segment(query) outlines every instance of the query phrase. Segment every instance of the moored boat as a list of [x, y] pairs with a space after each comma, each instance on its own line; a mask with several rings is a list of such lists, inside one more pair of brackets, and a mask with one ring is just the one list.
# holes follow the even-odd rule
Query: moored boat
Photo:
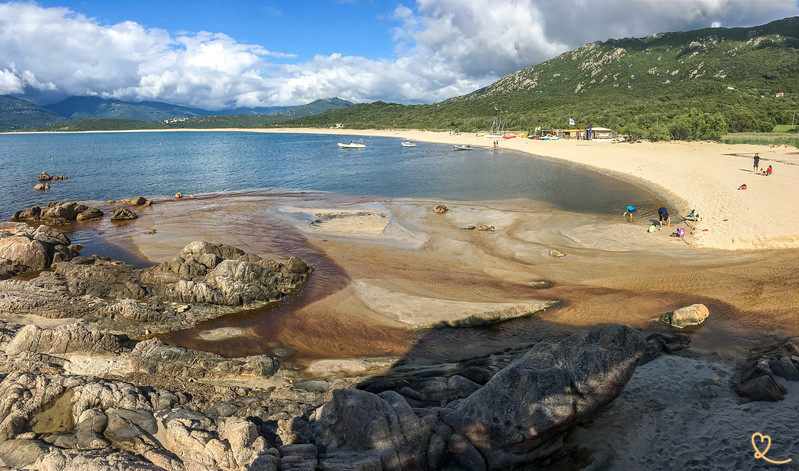
[[454, 149], [459, 151], [468, 150], [472, 150], [473, 148], [469, 145], [454, 145], [453, 147]]
[[348, 144], [340, 143], [341, 142], [337, 143], [337, 144], [340, 149], [350, 149], [365, 148], [366, 146], [362, 141], [356, 142], [352, 141]]
[[402, 147], [415, 147], [416, 145], [416, 143], [411, 141], [402, 141], [401, 143]]

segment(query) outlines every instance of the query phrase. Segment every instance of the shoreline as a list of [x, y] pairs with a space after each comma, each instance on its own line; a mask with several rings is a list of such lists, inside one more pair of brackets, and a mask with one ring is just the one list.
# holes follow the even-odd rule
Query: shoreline
[[[555, 141], [533, 140], [525, 138], [498, 139], [500, 152], [504, 149], [575, 164], [645, 186], [677, 207], [668, 209], [673, 222], [681, 222], [690, 211], [695, 210], [702, 216], [702, 221], [693, 226], [694, 234], [687, 239], [691, 245], [702, 248], [735, 250], [799, 248], [799, 218], [790, 217], [792, 202], [799, 200], [799, 191], [793, 182], [799, 181], [799, 149], [786, 146], [766, 146], [739, 144], [722, 144], [704, 141], [690, 142], [652, 142], [620, 143], [562, 139]], [[273, 128], [269, 129], [226, 128], [222, 129], [186, 129], [107, 131], [80, 131], [84, 132], [244, 132], [310, 134], [387, 137], [420, 142], [491, 147], [494, 140], [471, 133], [464, 134], [417, 130], [372, 130], [305, 128]], [[774, 175], [767, 177], [753, 173], [753, 155], [760, 153], [762, 167], [774, 165]], [[747, 185], [747, 191], [737, 190], [743, 184]], [[618, 208], [619, 216], [624, 212], [624, 208]], [[647, 208], [652, 213], [657, 208]]]
[[[673, 221], [679, 221], [694, 209], [703, 217], [690, 243], [696, 247], [732, 250], [799, 248], [799, 219], [790, 217], [791, 203], [799, 198], [799, 193], [794, 182], [799, 181], [799, 149], [785, 146], [728, 145], [709, 142], [653, 142], [621, 143], [568, 140], [549, 141], [516, 138], [499, 140], [499, 148], [572, 163], [643, 184], [678, 207], [668, 208]], [[256, 132], [322, 134], [389, 137], [422, 142], [492, 147], [492, 139], [471, 134], [452, 134], [441, 132], [403, 130], [355, 130], [278, 128]], [[773, 164], [776, 173], [769, 177], [753, 174], [753, 158], [755, 152], [761, 155], [761, 168]], [[737, 189], [744, 182], [748, 188], [745, 192]], [[625, 211], [619, 208], [619, 216]]]

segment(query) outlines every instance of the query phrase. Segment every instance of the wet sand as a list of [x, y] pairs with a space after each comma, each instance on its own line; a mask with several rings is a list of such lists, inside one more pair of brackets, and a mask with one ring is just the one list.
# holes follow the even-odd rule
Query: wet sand
[[[307, 287], [287, 301], [268, 309], [229, 316], [172, 336], [168, 341], [229, 356], [260, 353], [277, 354], [306, 365], [317, 359], [371, 356], [404, 356], [408, 358], [456, 359], [561, 336], [583, 327], [612, 322], [654, 331], [668, 329], [656, 322], [658, 316], [692, 303], [705, 303], [712, 312], [709, 321], [691, 332], [693, 347], [700, 351], [720, 351], [742, 355], [754, 344], [769, 338], [799, 335], [799, 325], [792, 320], [799, 307], [799, 249], [735, 251], [698, 248], [670, 235], [686, 222], [653, 234], [647, 233], [648, 221], [625, 222], [619, 217], [585, 215], [537, 209], [526, 201], [462, 202], [404, 198], [382, 199], [311, 193], [265, 194], [204, 197], [179, 201], [167, 200], [139, 211], [140, 216], [108, 239], [122, 246], [134, 246], [152, 262], [166, 261], [190, 241], [200, 239], [235, 245], [262, 256], [284, 260], [293, 255], [306, 260], [315, 270]], [[559, 306], [533, 315], [481, 328], [418, 329], [398, 317], [395, 312], [433, 322], [444, 315], [443, 305], [495, 305], [535, 301], [559, 301]], [[496, 230], [484, 232], [463, 228], [480, 224], [493, 225]], [[232, 327], [219, 341], [206, 332]], [[531, 284], [544, 279], [552, 284], [548, 289], [535, 289]], [[444, 203], [451, 209], [445, 214], [433, 213], [434, 206]], [[552, 256], [552, 248], [566, 256]]]

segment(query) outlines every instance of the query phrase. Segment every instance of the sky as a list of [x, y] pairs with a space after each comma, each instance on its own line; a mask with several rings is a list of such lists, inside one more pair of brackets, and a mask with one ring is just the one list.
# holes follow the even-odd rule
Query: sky
[[434, 103], [477, 90], [504, 76], [590, 42], [712, 27], [751, 27], [799, 14], [799, 0], [279, 0], [133, 0], [80, 0], [0, 1], [0, 93], [46, 105], [76, 94], [130, 101], [157, 101], [211, 110], [245, 107], [302, 105], [317, 99], [337, 97], [358, 103], [381, 101], [409, 104]]

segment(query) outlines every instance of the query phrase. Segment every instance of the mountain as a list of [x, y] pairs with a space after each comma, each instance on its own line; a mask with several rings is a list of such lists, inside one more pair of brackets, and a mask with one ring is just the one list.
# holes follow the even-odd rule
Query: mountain
[[691, 128], [708, 127], [706, 138], [730, 131], [770, 131], [776, 124], [790, 124], [793, 112], [799, 108], [799, 16], [749, 28], [710, 28], [686, 32], [662, 33], [642, 38], [626, 38], [590, 43], [545, 62], [515, 72], [480, 90], [435, 104], [408, 106], [379, 102], [351, 107], [293, 121], [289, 125], [325, 127], [341, 122], [346, 127], [417, 128], [462, 131], [488, 130], [496, 119], [506, 128], [531, 131], [535, 128], [566, 128], [571, 117], [578, 126], [603, 126], [653, 139], [692, 137]]
[[308, 104], [299, 106], [276, 112], [271, 115], [284, 120], [297, 119], [309, 116], [317, 115], [332, 109], [343, 109], [353, 105], [353, 103], [336, 97], [337, 98], [319, 99]]
[[308, 104], [294, 107], [288, 106], [261, 107], [251, 108], [238, 108], [221, 111], [212, 111], [151, 101], [133, 102], [84, 96], [80, 97], [75, 96], [45, 107], [70, 120], [85, 120], [116, 119], [150, 121], [163, 121], [184, 118], [193, 118], [217, 116], [252, 115], [273, 116], [268, 122], [279, 122], [291, 119], [317, 114], [328, 110], [342, 108], [353, 104], [337, 98], [318, 100]]
[[28, 101], [8, 96], [0, 96], [0, 130], [16, 130], [44, 126], [61, 122], [66, 121], [64, 117], [60, 116], [52, 111], [38, 106]]
[[321, 113], [331, 109], [341, 109], [353, 103], [337, 98], [322, 99], [295, 107], [287, 106], [240, 108], [220, 112], [187, 107], [152, 101], [132, 102], [96, 97], [70, 97], [58, 103], [42, 107], [27, 101], [7, 96], [0, 96], [0, 130], [36, 129], [41, 130], [91, 130], [119, 129], [127, 123], [134, 129], [152, 129], [154, 124], [171, 128], [257, 127]]
[[129, 102], [113, 99], [107, 99], [91, 96], [73, 96], [62, 101], [45, 107], [70, 120], [103, 119], [119, 119], [149, 121], [161, 121], [172, 118], [205, 116], [212, 113], [205, 110], [185, 107], [158, 102], [149, 101], [135, 102]]

